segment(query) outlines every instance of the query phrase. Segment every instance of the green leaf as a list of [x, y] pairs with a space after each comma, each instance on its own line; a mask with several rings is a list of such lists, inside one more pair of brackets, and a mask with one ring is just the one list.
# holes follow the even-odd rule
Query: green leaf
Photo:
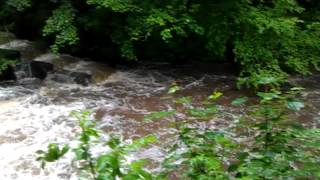
[[85, 160], [87, 156], [87, 154], [84, 150], [84, 149], [80, 147], [78, 148], [73, 149], [73, 151], [75, 154], [75, 159], [78, 160]]
[[145, 122], [149, 122], [154, 120], [159, 119], [170, 116], [174, 115], [177, 112], [173, 110], [171, 111], [166, 111], [154, 112], [146, 116], [144, 119]]
[[180, 86], [174, 85], [173, 86], [169, 88], [168, 93], [169, 94], [174, 94], [182, 88], [178, 87]]
[[36, 158], [38, 160], [36, 161], [41, 161], [41, 165], [43, 169], [46, 163], [47, 162], [52, 162], [56, 161], [66, 154], [69, 150], [69, 146], [68, 145], [64, 145], [62, 149], [56, 144], [50, 144], [49, 143], [47, 152], [40, 150], [39, 149], [36, 153], [40, 155]]
[[298, 111], [305, 107], [304, 103], [297, 101], [293, 101], [295, 100], [291, 101], [287, 101], [287, 106], [290, 110], [291, 109], [295, 111]]
[[183, 97], [179, 98], [176, 100], [174, 101], [178, 104], [191, 104], [192, 102], [192, 97], [188, 96], [189, 97]]
[[246, 97], [240, 97], [242, 98], [238, 98], [234, 100], [233, 100], [231, 104], [237, 106], [239, 106], [245, 104], [248, 100], [248, 98]]
[[152, 135], [149, 135], [147, 136], [133, 141], [132, 144], [126, 146], [126, 149], [129, 150], [138, 150], [140, 148], [145, 147], [152, 143], [154, 143], [158, 141], [158, 138], [156, 136]]
[[272, 100], [276, 98], [279, 98], [279, 93], [277, 92], [263, 93], [265, 92], [259, 92], [256, 94], [264, 100], [264, 101], [268, 101]]
[[131, 163], [130, 166], [132, 170], [137, 171], [141, 169], [148, 161], [144, 159], [142, 160], [138, 160]]
[[209, 116], [214, 114], [217, 113], [217, 106], [210, 106], [212, 107], [201, 109], [203, 108], [195, 108], [189, 109], [186, 111], [190, 114], [189, 115], [200, 118], [208, 118]]
[[262, 77], [256, 82], [261, 85], [266, 85], [275, 83], [279, 80], [277, 78], [273, 77]]
[[219, 98], [223, 95], [223, 93], [216, 91], [212, 93], [208, 98], [210, 100], [215, 100]]
[[117, 137], [113, 136], [112, 135], [107, 143], [108, 146], [113, 149], [117, 148], [121, 143], [120, 139]]
[[302, 87], [301, 87], [294, 87], [289, 89], [292, 91], [302, 91], [306, 89]]

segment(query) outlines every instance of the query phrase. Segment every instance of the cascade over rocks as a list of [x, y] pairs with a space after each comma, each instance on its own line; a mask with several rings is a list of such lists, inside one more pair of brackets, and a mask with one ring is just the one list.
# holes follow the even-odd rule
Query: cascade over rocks
[[50, 79], [57, 82], [62, 83], [74, 83], [86, 86], [92, 83], [98, 83], [102, 82], [116, 71], [107, 65], [101, 63], [97, 63], [93, 61], [89, 61], [68, 55], [64, 54], [45, 53], [41, 50], [37, 49], [36, 43], [24, 40], [13, 40], [0, 45], [0, 55], [3, 54], [4, 55], [0, 57], [4, 57], [8, 59], [18, 59], [20, 62], [14, 67], [10, 67], [0, 75], [0, 80], [18, 80], [24, 83], [26, 82], [21, 79], [30, 78], [26, 81], [29, 85], [33, 80], [37, 83], [34, 84], [39, 84], [39, 79], [42, 80], [46, 79], [50, 74]]
[[106, 65], [98, 63], [91, 61], [85, 61], [81, 59], [68, 55], [63, 54], [59, 55], [48, 53], [40, 56], [36, 58], [31, 62], [32, 72], [33, 76], [38, 78], [43, 79], [47, 77], [48, 73], [52, 73], [51, 79], [61, 83], [75, 83], [80, 84], [85, 86], [91, 83], [98, 83], [103, 81], [107, 79], [111, 74], [116, 71]]

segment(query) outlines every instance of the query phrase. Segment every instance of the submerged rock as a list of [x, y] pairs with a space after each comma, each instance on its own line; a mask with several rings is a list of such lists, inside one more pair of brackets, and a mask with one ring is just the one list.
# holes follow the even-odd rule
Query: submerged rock
[[85, 86], [89, 85], [92, 81], [92, 76], [89, 74], [82, 72], [71, 72], [70, 74], [73, 79], [75, 83], [80, 84], [84, 86]]

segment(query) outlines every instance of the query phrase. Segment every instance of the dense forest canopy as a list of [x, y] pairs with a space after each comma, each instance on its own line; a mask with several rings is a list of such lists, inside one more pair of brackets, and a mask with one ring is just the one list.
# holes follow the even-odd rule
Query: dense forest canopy
[[289, 73], [299, 73], [305, 75], [309, 74], [315, 69], [320, 69], [320, 1], [316, 0], [178, 0], [164, 0], [160, 1], [148, 0], [48, 0], [5, 0], [0, 2], [0, 26], [2, 31], [6, 30], [35, 39], [43, 38], [50, 43], [53, 52], [79, 52], [95, 54], [101, 58], [108, 60], [113, 59], [141, 60], [148, 59], [177, 59], [183, 62], [187, 60], [220, 61], [231, 61], [240, 66], [239, 79], [239, 85], [258, 86], [261, 81], [272, 81], [275, 85], [285, 80]]

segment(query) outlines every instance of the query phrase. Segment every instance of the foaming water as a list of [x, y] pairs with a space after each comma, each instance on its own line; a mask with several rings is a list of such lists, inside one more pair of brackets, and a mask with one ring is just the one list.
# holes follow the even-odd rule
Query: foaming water
[[[95, 116], [98, 121], [98, 126], [103, 130], [106, 135], [112, 133], [119, 135], [128, 140], [137, 138], [152, 134], [158, 136], [160, 140], [167, 141], [175, 134], [175, 130], [169, 126], [167, 121], [158, 121], [152, 124], [145, 124], [142, 120], [144, 115], [154, 111], [166, 109], [166, 92], [168, 87], [176, 78], [164, 74], [157, 70], [142, 69], [124, 70], [117, 70], [105, 80], [97, 84], [92, 84], [87, 87], [72, 83], [61, 83], [54, 81], [51, 77], [57, 74], [49, 74], [46, 80], [42, 82], [39, 88], [33, 89], [17, 84], [0, 88], [0, 97], [2, 97], [0, 103], [0, 120], [0, 124], [1, 128], [0, 135], [0, 179], [71, 179], [76, 177], [76, 173], [71, 167], [69, 163], [72, 157], [69, 157], [56, 163], [50, 164], [46, 170], [40, 170], [40, 165], [35, 160], [35, 152], [40, 149], [45, 149], [49, 142], [55, 142], [62, 144], [71, 141], [79, 130], [76, 121], [68, 116], [72, 110], [91, 109], [96, 111]], [[156, 145], [137, 153], [129, 155], [128, 159], [147, 158], [151, 159], [155, 162], [159, 161], [164, 157], [164, 152], [161, 146]], [[205, 77], [197, 80], [190, 76], [180, 77], [179, 81], [183, 84], [186, 90], [194, 87], [201, 88], [196, 93], [203, 91], [204, 95], [208, 93], [210, 88], [206, 88], [204, 82], [209, 75]], [[220, 78], [212, 76], [211, 80]]]

